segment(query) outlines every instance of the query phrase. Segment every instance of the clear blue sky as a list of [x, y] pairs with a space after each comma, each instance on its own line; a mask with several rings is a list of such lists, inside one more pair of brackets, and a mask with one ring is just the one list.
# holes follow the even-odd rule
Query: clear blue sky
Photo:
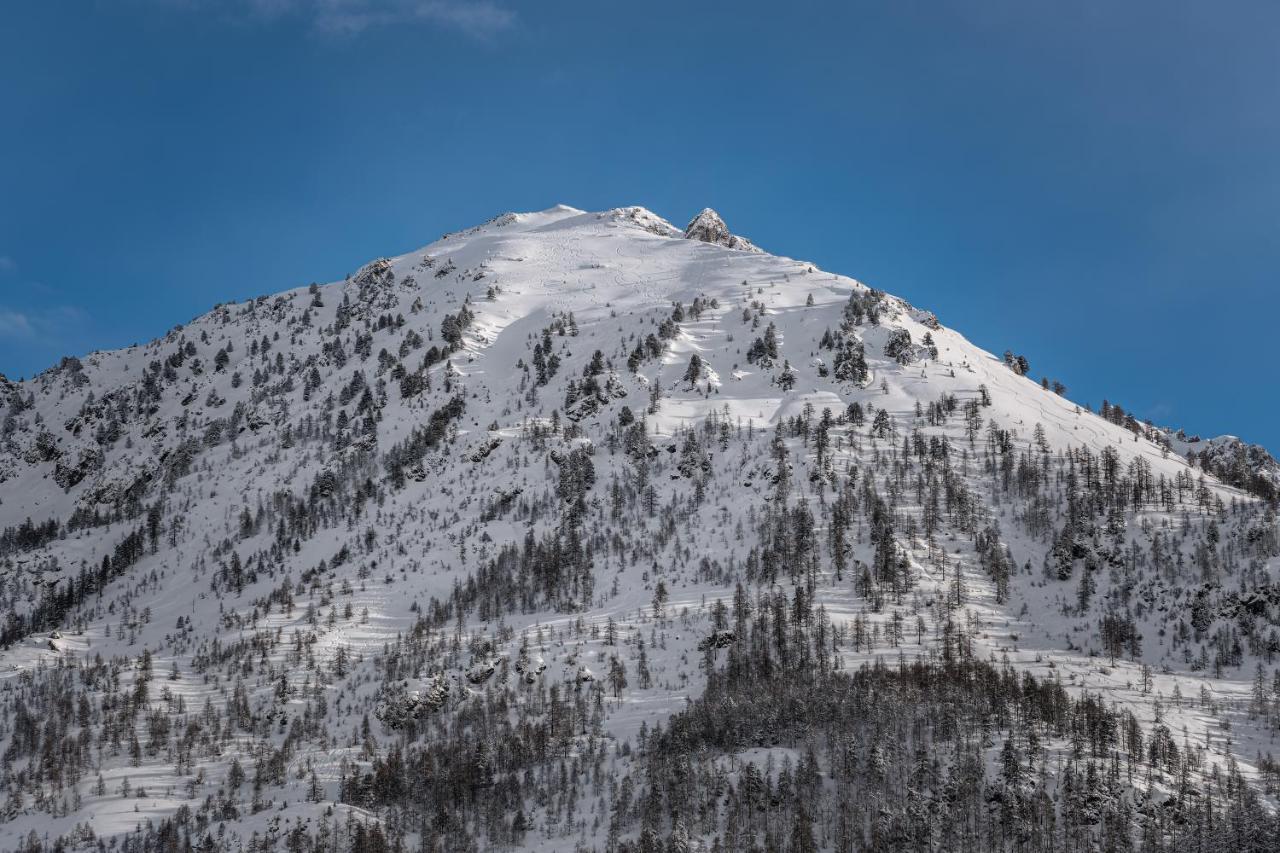
[[405, 251], [505, 210], [538, 209], [560, 202], [591, 209], [642, 203], [680, 225], [705, 205], [769, 250], [806, 259], [909, 298], [990, 350], [1024, 352], [1034, 373], [1064, 380], [1073, 398], [1097, 406], [1104, 396], [1155, 420], [1210, 434], [1229, 431], [1280, 449], [1275, 343], [1280, 300], [1280, 8], [1277, 2], [940, 2], [636, 3], [489, 0], [11, 0], [0, 19], [0, 373], [29, 376], [67, 354], [147, 340], [221, 302], [340, 277], [371, 257]]

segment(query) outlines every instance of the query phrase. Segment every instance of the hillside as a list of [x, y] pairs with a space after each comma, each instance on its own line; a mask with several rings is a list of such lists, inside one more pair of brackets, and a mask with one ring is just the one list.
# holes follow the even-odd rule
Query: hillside
[[1115, 406], [1095, 414], [1027, 375], [1024, 361], [985, 353], [928, 311], [812, 264], [768, 253], [705, 210], [683, 230], [640, 207], [593, 213], [564, 207], [503, 216], [398, 257], [374, 260], [342, 281], [219, 306], [145, 345], [69, 359], [25, 383], [0, 382], [0, 606], [0, 742], [4, 743], [0, 850], [88, 848], [111, 840], [132, 850], [382, 850], [1094, 849], [1123, 842], [1166, 850], [1234, 828], [1274, 850], [1280, 770], [1268, 753], [1280, 723], [1280, 536], [1275, 513], [1275, 460], [1227, 438], [1200, 442], [1138, 422]]

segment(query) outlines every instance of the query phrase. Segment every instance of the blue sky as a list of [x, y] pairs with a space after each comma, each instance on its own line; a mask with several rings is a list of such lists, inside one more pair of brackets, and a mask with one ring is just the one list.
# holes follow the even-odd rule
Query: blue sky
[[641, 203], [680, 225], [705, 205], [769, 250], [813, 261], [910, 299], [989, 349], [1025, 352], [1035, 375], [1062, 379], [1080, 402], [1118, 401], [1144, 416], [1208, 434], [1231, 432], [1280, 448], [1274, 326], [1280, 314], [1280, 5], [1273, 2], [1038, 2], [1034, 0], [634, 4], [545, 0], [12, 0], [0, 20], [0, 373], [27, 377], [66, 355], [149, 339], [221, 302], [340, 277], [372, 257], [405, 251], [505, 210], [540, 209], [561, 202], [592, 210]]

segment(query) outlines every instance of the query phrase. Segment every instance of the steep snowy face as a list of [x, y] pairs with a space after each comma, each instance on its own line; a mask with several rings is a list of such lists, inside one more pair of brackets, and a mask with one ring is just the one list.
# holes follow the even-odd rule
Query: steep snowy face
[[732, 234], [719, 214], [710, 208], [704, 208], [688, 225], [683, 233], [684, 238], [715, 244], [729, 248], [750, 251], [760, 251], [749, 240]]

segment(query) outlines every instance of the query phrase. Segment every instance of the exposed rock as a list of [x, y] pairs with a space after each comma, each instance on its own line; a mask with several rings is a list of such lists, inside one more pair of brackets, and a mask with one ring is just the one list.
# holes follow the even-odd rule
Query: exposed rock
[[55, 466], [54, 481], [64, 489], [68, 489], [79, 483], [89, 474], [98, 470], [101, 466], [103, 459], [102, 452], [94, 448], [85, 448], [80, 450], [73, 462], [68, 462], [65, 457], [60, 459]]
[[1264, 448], [1255, 444], [1248, 444], [1235, 436], [1226, 435], [1214, 438], [1204, 442], [1192, 440], [1192, 448], [1186, 455], [1208, 472], [1231, 485], [1268, 497], [1280, 496], [1280, 463]]
[[422, 691], [414, 691], [387, 698], [375, 711], [375, 716], [389, 728], [394, 729], [402, 728], [410, 723], [442, 708], [450, 693], [449, 682], [438, 676], [431, 679]]
[[761, 251], [748, 240], [731, 233], [722, 218], [712, 209], [706, 208], [689, 223], [684, 232], [684, 238], [710, 243], [728, 248], [747, 251]]
[[469, 682], [475, 685], [483, 684], [491, 678], [496, 670], [496, 664], [491, 661], [483, 661], [472, 666], [466, 673], [466, 677]]
[[502, 438], [499, 436], [492, 436], [483, 442], [469, 455], [469, 459], [474, 463], [479, 463], [489, 456], [493, 451], [502, 444]]
[[698, 645], [698, 651], [706, 651], [709, 649], [720, 649], [725, 648], [733, 644], [736, 639], [735, 633], [731, 630], [717, 630], [701, 640]]

